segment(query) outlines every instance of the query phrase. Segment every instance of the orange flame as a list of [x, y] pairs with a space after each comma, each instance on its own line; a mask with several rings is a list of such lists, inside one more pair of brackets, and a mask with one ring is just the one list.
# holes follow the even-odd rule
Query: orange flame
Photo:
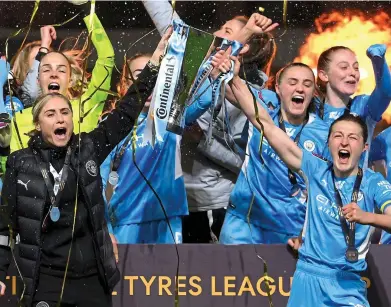
[[[366, 49], [373, 44], [385, 44], [390, 49], [391, 45], [391, 29], [390, 18], [386, 12], [380, 12], [374, 16], [370, 17], [361, 12], [348, 12], [344, 14], [337, 12], [323, 14], [315, 20], [315, 25], [318, 33], [311, 33], [307, 38], [306, 42], [299, 50], [299, 56], [295, 58], [294, 62], [302, 62], [310, 66], [316, 73], [317, 62], [318, 58], [323, 51], [331, 47], [340, 45], [348, 47], [356, 53], [360, 67], [361, 79], [356, 94], [370, 94], [375, 86], [375, 79], [371, 62], [366, 55]], [[386, 54], [387, 63], [391, 65], [391, 49]], [[391, 119], [391, 105], [385, 113]]]

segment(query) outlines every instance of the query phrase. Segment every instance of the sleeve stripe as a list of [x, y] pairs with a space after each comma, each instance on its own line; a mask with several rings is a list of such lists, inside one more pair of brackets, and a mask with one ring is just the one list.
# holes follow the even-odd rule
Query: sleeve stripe
[[391, 200], [389, 200], [384, 203], [383, 204], [380, 208], [380, 211], [383, 213], [386, 206], [390, 204], [391, 204]]

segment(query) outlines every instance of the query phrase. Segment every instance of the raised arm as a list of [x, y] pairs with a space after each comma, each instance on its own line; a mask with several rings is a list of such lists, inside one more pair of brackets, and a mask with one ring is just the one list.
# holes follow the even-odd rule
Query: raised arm
[[236, 57], [230, 57], [235, 60], [235, 75], [230, 84], [233, 93], [242, 110], [250, 121], [259, 131], [264, 132], [264, 135], [267, 139], [270, 145], [289, 168], [295, 171], [299, 171], [301, 167], [302, 155], [303, 155], [302, 151], [280, 128], [275, 125], [267, 111], [258, 104], [258, 110], [259, 122], [256, 117], [256, 112], [253, 101], [253, 96], [247, 87], [239, 77], [238, 75], [240, 64]]
[[387, 108], [391, 100], [391, 76], [389, 68], [385, 58], [386, 49], [386, 45], [376, 44], [369, 47], [367, 51], [367, 56], [371, 59], [374, 71], [376, 84], [374, 91], [371, 94], [368, 101], [368, 110], [370, 115], [372, 119], [376, 121], [380, 121], [382, 115]]
[[88, 30], [92, 32], [91, 40], [97, 52], [98, 58], [95, 64], [87, 90], [83, 95], [81, 99], [84, 109], [84, 115], [88, 114], [84, 120], [85, 124], [80, 127], [82, 131], [87, 132], [97, 125], [99, 117], [101, 113], [106, 99], [108, 95], [107, 91], [110, 90], [112, 73], [115, 62], [114, 54], [114, 50], [109, 38], [96, 14], [93, 14], [92, 19], [92, 26], [90, 22], [90, 16], [85, 16], [84, 21]]
[[97, 155], [100, 165], [105, 160], [115, 146], [130, 132], [142, 109], [146, 100], [151, 94], [155, 86], [158, 73], [157, 69], [150, 69], [151, 63], [155, 66], [159, 63], [160, 57], [163, 53], [169, 38], [172, 32], [172, 27], [167, 32], [162, 38], [157, 47], [150, 60], [138, 77], [118, 104], [118, 107], [111, 111], [106, 118], [99, 123], [98, 127], [89, 133], [89, 135], [93, 140]]
[[21, 87], [21, 98], [24, 108], [26, 108], [31, 107], [36, 99], [39, 95], [40, 91], [37, 80], [40, 61], [36, 59], [34, 59], [33, 64], [30, 68], [24, 81]]
[[179, 15], [175, 12], [173, 13], [173, 9], [171, 5], [168, 1], [158, 1], [154, 0], [152, 1], [142, 1], [145, 8], [152, 20], [161, 36], [165, 33], [165, 31], [170, 24], [172, 19], [180, 19]]
[[26, 77], [21, 87], [22, 93], [21, 99], [25, 109], [26, 108], [31, 107], [34, 102], [41, 92], [37, 81], [39, 73], [39, 67], [41, 58], [47, 53], [51, 50], [51, 45], [53, 41], [57, 39], [57, 34], [54, 26], [47, 25], [40, 28], [41, 44], [39, 51], [36, 57], [33, 62], [33, 65], [30, 67]]
[[241, 30], [234, 39], [238, 41], [243, 44], [246, 44], [251, 37], [255, 34], [259, 34], [273, 31], [274, 29], [278, 27], [279, 23], [273, 23], [273, 21], [265, 16], [262, 15], [258, 13], [253, 13], [255, 14], [252, 14], [247, 23]]
[[208, 78], [203, 84], [200, 89], [195, 95], [196, 100], [192, 104], [186, 108], [185, 115], [185, 125], [188, 126], [192, 125], [193, 123], [209, 109], [212, 103], [212, 89], [210, 80]]

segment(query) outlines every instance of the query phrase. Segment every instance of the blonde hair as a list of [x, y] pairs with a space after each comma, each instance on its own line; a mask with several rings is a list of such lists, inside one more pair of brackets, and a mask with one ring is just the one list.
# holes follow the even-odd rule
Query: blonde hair
[[[89, 79], [92, 75], [86, 72], [84, 74], [84, 79], [82, 78], [83, 74], [83, 70], [85, 62], [89, 55], [87, 52], [87, 39], [81, 49], [76, 49], [81, 37], [81, 33], [77, 38], [71, 37], [63, 40], [60, 44], [58, 51], [54, 51], [53, 48], [49, 47], [49, 52], [42, 57], [41, 62], [43, 57], [51, 52], [58, 52], [66, 57], [70, 66], [70, 78], [69, 87], [67, 90], [67, 96], [72, 100], [78, 98], [83, 95], [84, 92], [87, 87]], [[12, 70], [14, 76], [18, 87], [23, 84], [30, 69], [29, 58], [31, 52], [33, 48], [41, 46], [41, 41], [34, 41], [29, 43], [28, 43], [21, 48], [13, 58], [11, 62]], [[67, 50], [61, 51], [61, 50], [66, 41], [75, 40], [74, 44]]]
[[[41, 114], [42, 110], [47, 103], [53, 98], [57, 97], [62, 99], [67, 102], [68, 106], [73, 114], [73, 111], [71, 103], [69, 99], [63, 95], [59, 93], [50, 93], [39, 96], [34, 103], [32, 109], [33, 124], [35, 125], [38, 124], [39, 120], [39, 115]], [[34, 129], [28, 133], [28, 136], [33, 136], [39, 133], [36, 129]]]
[[81, 50], [71, 49], [73, 50], [68, 50], [61, 53], [67, 58], [70, 65], [71, 71], [71, 77], [70, 82], [67, 93], [70, 100], [75, 99], [83, 95], [85, 89], [87, 89], [88, 81], [91, 75], [85, 71], [83, 80], [83, 68], [85, 61], [88, 57], [86, 50], [82, 49]]
[[30, 54], [34, 48], [42, 46], [41, 45], [41, 41], [34, 41], [27, 44], [17, 52], [17, 54], [12, 58], [11, 63], [13, 74], [17, 83], [19, 86], [23, 84], [30, 69], [29, 60]]

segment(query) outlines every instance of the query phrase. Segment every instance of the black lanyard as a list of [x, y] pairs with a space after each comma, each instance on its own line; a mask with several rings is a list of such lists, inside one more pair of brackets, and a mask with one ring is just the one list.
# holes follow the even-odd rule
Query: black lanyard
[[[296, 136], [294, 140], [295, 144], [297, 145], [299, 142], [300, 137], [303, 130], [305, 126], [308, 122], [309, 118], [309, 114], [307, 112], [307, 115], [304, 121], [300, 130]], [[288, 178], [290, 182], [293, 186], [297, 185], [297, 180], [295, 175], [288, 167]], [[279, 128], [285, 132], [286, 134], [286, 130], [283, 117], [282, 116], [281, 109], [279, 112]]]
[[[324, 117], [324, 113], [325, 101], [325, 97], [321, 103], [320, 102], [319, 112], [319, 116], [322, 120]], [[348, 103], [344, 111], [344, 113], [343, 115], [349, 114], [352, 104], [353, 100], [350, 98]]]
[[[339, 192], [336, 186], [334, 170], [332, 170], [332, 175], [335, 194], [336, 202], [338, 206], [338, 210], [340, 223], [344, 236], [347, 246], [346, 255], [346, 259], [350, 262], [358, 262], [358, 252], [355, 246], [355, 222], [351, 222], [347, 223], [342, 211], [343, 205], [341, 197]], [[353, 192], [351, 198], [351, 202], [357, 203], [360, 186], [363, 176], [363, 171], [359, 167], [357, 176], [354, 185]]]
[[[37, 162], [39, 166], [49, 194], [51, 205], [48, 213], [50, 216], [52, 221], [57, 222], [60, 216], [59, 209], [59, 204], [65, 185], [68, 176], [71, 153], [71, 149], [70, 145], [67, 149], [64, 165], [62, 171], [62, 173], [59, 184], [59, 188], [57, 193], [55, 196], [53, 184], [49, 178], [48, 171], [45, 164], [41, 159], [37, 151], [33, 150], [34, 155]], [[48, 215], [46, 215], [43, 223], [42, 228], [45, 230], [47, 226], [47, 219]]]

